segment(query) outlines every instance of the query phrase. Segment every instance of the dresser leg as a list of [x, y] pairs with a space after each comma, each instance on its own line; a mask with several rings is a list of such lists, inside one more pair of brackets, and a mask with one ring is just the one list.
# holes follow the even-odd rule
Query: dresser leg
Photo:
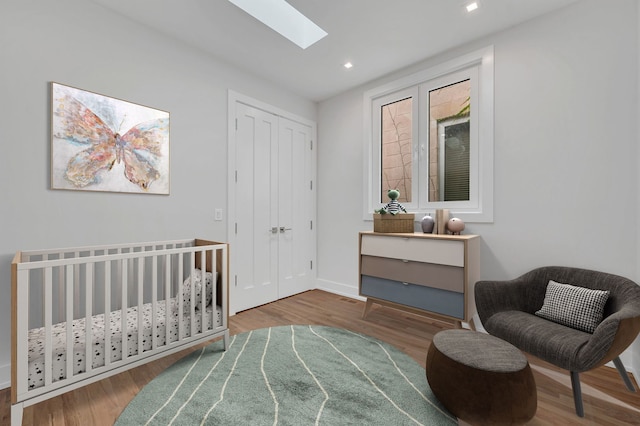
[[362, 316], [363, 319], [365, 319], [369, 313], [372, 307], [373, 303], [373, 301], [372, 300], [368, 298], [366, 301], [364, 310]]

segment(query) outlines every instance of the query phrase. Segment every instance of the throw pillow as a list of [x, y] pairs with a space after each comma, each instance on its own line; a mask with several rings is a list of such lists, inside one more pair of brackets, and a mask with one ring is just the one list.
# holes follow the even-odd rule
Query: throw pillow
[[[200, 269], [195, 269], [194, 272], [193, 277], [189, 276], [183, 281], [183, 311], [185, 314], [190, 312], [191, 306], [191, 286], [194, 285], [194, 290], [195, 310], [200, 310], [202, 307], [202, 293], [203, 289], [202, 282], [202, 273]], [[213, 274], [210, 272], [206, 272], [205, 275], [205, 308], [211, 304], [212, 300]], [[175, 305], [175, 312], [178, 313], [178, 307]]]
[[609, 295], [609, 291], [592, 289], [560, 283], [550, 280], [547, 287], [545, 297], [542, 308], [538, 311], [534, 313], [543, 318], [580, 330], [593, 333], [603, 317], [604, 307]]

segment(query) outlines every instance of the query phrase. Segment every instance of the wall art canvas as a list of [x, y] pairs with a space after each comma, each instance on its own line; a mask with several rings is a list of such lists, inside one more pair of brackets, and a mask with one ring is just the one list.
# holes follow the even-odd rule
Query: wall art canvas
[[52, 82], [52, 188], [78, 190], [160, 194], [169, 194], [169, 113], [159, 110]]

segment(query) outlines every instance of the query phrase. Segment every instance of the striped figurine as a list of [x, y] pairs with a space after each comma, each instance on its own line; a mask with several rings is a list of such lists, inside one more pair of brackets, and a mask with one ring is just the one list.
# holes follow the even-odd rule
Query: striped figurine
[[401, 212], [407, 213], [406, 209], [396, 200], [400, 196], [400, 192], [396, 189], [392, 189], [388, 191], [388, 197], [392, 200], [383, 207], [383, 208], [378, 211], [382, 214], [389, 213], [392, 215], [396, 215]]

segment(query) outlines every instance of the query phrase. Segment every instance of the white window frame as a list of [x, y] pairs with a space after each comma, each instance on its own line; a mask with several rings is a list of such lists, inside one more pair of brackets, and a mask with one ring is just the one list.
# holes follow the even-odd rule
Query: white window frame
[[[461, 124], [468, 122], [473, 123], [474, 121], [471, 116], [467, 117], [455, 118], [447, 119], [446, 123], [438, 123], [437, 127], [438, 145], [438, 151], [439, 153], [438, 164], [446, 164], [445, 154], [446, 150], [445, 145], [445, 129], [447, 126]], [[438, 171], [439, 193], [441, 194], [445, 194], [445, 178], [444, 167]], [[471, 199], [477, 198], [477, 185], [472, 185], [471, 181], [475, 171], [470, 170], [470, 186], [469, 190]], [[475, 142], [470, 136], [470, 150], [477, 146], [477, 137]], [[474, 157], [473, 153], [470, 153], [470, 168], [478, 162], [473, 161]], [[473, 131], [471, 130], [471, 135], [474, 135]], [[477, 177], [475, 181], [477, 184]]]
[[[494, 127], [494, 82], [493, 45], [457, 58], [370, 90], [364, 93], [364, 134], [363, 220], [372, 220], [372, 212], [382, 206], [387, 200], [380, 200], [381, 148], [379, 114], [379, 107], [396, 99], [406, 98], [406, 93], [415, 93], [417, 87], [419, 97], [414, 99], [413, 164], [418, 166], [413, 168], [412, 203], [402, 203], [410, 211], [416, 213], [416, 221], [423, 215], [429, 213], [433, 214], [436, 209], [445, 208], [450, 210], [452, 214], [468, 223], [480, 223], [493, 222], [493, 149]], [[415, 114], [416, 107], [428, 105], [428, 91], [444, 83], [467, 78], [472, 79], [471, 90], [471, 124], [472, 150], [470, 154], [470, 201], [428, 202], [428, 121], [418, 118], [420, 113]], [[423, 181], [427, 186], [420, 186]], [[415, 132], [416, 125], [420, 128]], [[428, 112], [422, 115], [428, 117]]]
[[[412, 97], [412, 116], [417, 118], [419, 111], [419, 107], [420, 99], [418, 87], [409, 87], [384, 96], [381, 96], [372, 101], [372, 111], [380, 112], [382, 106]], [[382, 163], [381, 157], [377, 164], [377, 182], [378, 194], [381, 194], [381, 173]], [[372, 117], [373, 127], [379, 130], [382, 126], [381, 121], [381, 114], [377, 113]], [[419, 133], [419, 120], [412, 120], [412, 137], [415, 138]], [[381, 152], [382, 142], [381, 137], [381, 133], [377, 131], [375, 144], [380, 154]], [[418, 167], [412, 167], [412, 182], [416, 182], [419, 178], [418, 171]], [[411, 200], [417, 200], [418, 195], [417, 186], [412, 184], [412, 189]], [[412, 160], [413, 164], [417, 164], [417, 158], [415, 148], [412, 151]], [[403, 206], [410, 208], [413, 207], [413, 203], [408, 203], [402, 202]]]

